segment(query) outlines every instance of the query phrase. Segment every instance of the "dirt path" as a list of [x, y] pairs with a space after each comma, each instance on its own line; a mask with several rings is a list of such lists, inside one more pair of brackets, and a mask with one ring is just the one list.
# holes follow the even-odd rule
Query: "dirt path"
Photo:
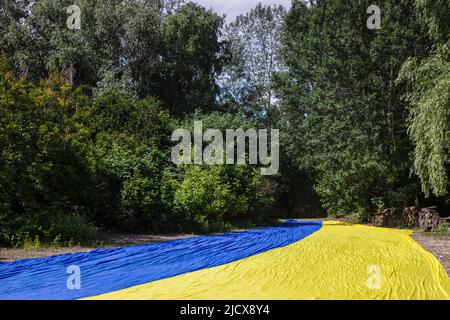
[[447, 272], [450, 277], [450, 235], [441, 236], [430, 234], [425, 233], [422, 231], [414, 231], [413, 238], [419, 243], [428, 251], [432, 253], [440, 262], [443, 266]]
[[24, 249], [22, 248], [0, 248], [0, 262], [5, 262], [23, 259], [34, 258], [42, 258], [55, 255], [70, 253], [85, 252], [94, 250], [98, 248], [111, 248], [125, 246], [168, 241], [190, 237], [193, 235], [135, 235], [113, 234], [111, 235], [102, 236], [103, 244], [98, 246], [92, 247], [75, 246], [71, 247], [48, 247]]

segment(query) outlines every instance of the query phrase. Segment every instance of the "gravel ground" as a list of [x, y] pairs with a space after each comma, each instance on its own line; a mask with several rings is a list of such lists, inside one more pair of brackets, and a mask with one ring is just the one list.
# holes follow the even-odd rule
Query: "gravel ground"
[[428, 251], [432, 253], [440, 262], [443, 266], [447, 272], [450, 277], [450, 234], [444, 235], [437, 235], [426, 233], [422, 231], [414, 231], [413, 238], [419, 243]]

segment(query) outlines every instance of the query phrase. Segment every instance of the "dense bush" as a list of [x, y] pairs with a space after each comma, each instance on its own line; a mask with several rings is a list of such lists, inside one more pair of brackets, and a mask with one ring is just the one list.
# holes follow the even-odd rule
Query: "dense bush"
[[154, 99], [135, 100], [117, 92], [109, 92], [95, 99], [90, 109], [88, 121], [93, 139], [90, 157], [94, 167], [95, 185], [97, 193], [94, 209], [95, 213], [95, 220], [103, 226], [125, 231], [140, 231], [157, 230], [161, 225], [161, 217], [165, 210], [160, 203], [161, 194], [160, 187], [162, 178], [163, 168], [171, 166], [169, 142], [174, 123], [167, 113], [162, 108], [160, 103]]
[[90, 165], [87, 156], [89, 149], [89, 131], [77, 121], [77, 112], [87, 103], [87, 99], [79, 91], [53, 80], [43, 81], [35, 85], [23, 79], [16, 79], [6, 68], [6, 60], [2, 58], [0, 64], [0, 183], [0, 201], [2, 208], [0, 215], [2, 220], [1, 241], [6, 242], [13, 238], [22, 234], [39, 235], [45, 238], [52, 235], [47, 234], [50, 216], [64, 215], [73, 210], [75, 206], [84, 207], [91, 200], [93, 184]]
[[216, 113], [208, 115], [197, 114], [182, 123], [172, 119], [158, 100], [151, 98], [138, 100], [113, 90], [96, 97], [83, 96], [82, 88], [75, 89], [57, 80], [51, 80], [34, 84], [24, 79], [18, 79], [6, 70], [6, 60], [2, 59], [0, 75], [1, 126], [0, 133], [1, 160], [0, 165], [1, 243], [8, 244], [43, 242], [74, 243], [95, 239], [99, 228], [106, 230], [132, 232], [207, 231], [228, 229], [234, 221], [251, 220], [257, 211], [271, 203], [270, 194], [261, 193], [263, 181], [258, 168], [250, 166], [199, 166], [177, 167], [170, 160], [171, 146], [170, 138], [174, 127], [183, 126], [191, 128], [194, 119], [204, 121], [205, 128], [250, 128], [254, 124], [241, 116]]
[[[171, 220], [178, 220], [185, 228], [203, 232], [220, 230], [242, 222], [250, 223], [267, 220], [270, 216], [267, 209], [273, 204], [273, 190], [265, 190], [264, 185], [269, 182], [267, 178], [263, 178], [258, 167], [247, 165], [216, 165], [212, 166], [204, 165], [197, 166], [189, 165], [181, 165], [174, 169], [169, 167], [164, 174], [162, 190], [162, 200], [171, 210], [174, 216]], [[198, 112], [182, 123], [182, 127], [190, 130], [193, 137], [193, 121], [202, 121], [203, 129], [212, 128], [217, 129], [222, 132], [225, 139], [225, 129], [244, 129], [255, 128], [256, 124], [240, 114], [226, 114], [215, 112], [205, 115]], [[204, 148], [209, 142], [204, 142]]]
[[262, 205], [264, 201], [268, 201], [265, 194], [261, 193], [262, 179], [259, 170], [246, 166], [227, 166], [189, 166], [186, 168], [182, 179], [175, 188], [173, 205], [176, 212], [182, 213], [194, 224], [193, 227], [202, 231], [212, 231], [222, 229], [226, 224], [230, 225], [237, 220], [250, 220], [250, 215]]

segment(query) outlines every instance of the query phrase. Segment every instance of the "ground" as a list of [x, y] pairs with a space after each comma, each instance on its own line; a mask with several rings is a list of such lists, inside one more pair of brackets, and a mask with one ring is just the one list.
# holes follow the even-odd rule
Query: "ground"
[[[450, 233], [444, 234], [439, 234], [427, 233], [417, 230], [413, 233], [413, 238], [438, 259], [450, 276]], [[37, 258], [60, 254], [89, 251], [96, 248], [75, 246], [73, 247], [55, 247], [31, 249], [26, 249], [20, 248], [12, 249], [0, 248], [0, 262], [4, 262], [30, 258]], [[193, 235], [135, 235], [113, 234], [104, 236], [104, 244], [102, 247], [110, 248], [120, 246], [135, 245], [156, 242], [168, 241], [188, 237]]]
[[102, 244], [94, 247], [83, 246], [61, 247], [52, 247], [30, 248], [25, 249], [23, 248], [0, 248], [0, 262], [5, 262], [30, 258], [40, 258], [54, 255], [70, 253], [90, 251], [100, 247], [103, 248], [111, 248], [123, 246], [135, 245], [158, 242], [168, 241], [188, 237], [193, 235], [153, 235], [131, 234], [110, 234], [102, 236]]
[[428, 233], [421, 231], [414, 231], [413, 238], [436, 257], [444, 267], [450, 277], [450, 236], [447, 232], [447, 235], [436, 235]]

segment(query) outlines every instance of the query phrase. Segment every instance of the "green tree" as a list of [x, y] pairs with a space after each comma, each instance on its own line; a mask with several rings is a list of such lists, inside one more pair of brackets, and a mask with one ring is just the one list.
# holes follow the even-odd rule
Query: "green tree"
[[[182, 5], [183, 1], [175, 0], [146, 0], [142, 1], [102, 0], [62, 0], [20, 1], [18, 6], [11, 0], [6, 0], [5, 9], [0, 16], [0, 24], [5, 27], [0, 32], [0, 43], [3, 50], [10, 58], [13, 71], [17, 74], [35, 80], [48, 77], [51, 72], [60, 73], [63, 80], [75, 85], [90, 85], [96, 94], [118, 90], [138, 98], [157, 96], [164, 102], [171, 114], [178, 116], [193, 112], [197, 107], [206, 110], [214, 108], [218, 87], [216, 83], [216, 75], [220, 73], [224, 59], [225, 43], [220, 39], [223, 18], [211, 11], [192, 3]], [[81, 11], [81, 30], [69, 30], [66, 25], [68, 15], [66, 11], [69, 5], [78, 5]]]
[[146, 231], [150, 230], [157, 231], [164, 224], [164, 215], [168, 212], [162, 206], [160, 199], [161, 195], [160, 187], [162, 182], [164, 168], [171, 166], [169, 162], [170, 158], [169, 141], [174, 124], [160, 102], [152, 98], [137, 100], [120, 93], [112, 91], [96, 97], [85, 120], [90, 129], [93, 140], [93, 147], [90, 157], [95, 169], [95, 173], [97, 197], [93, 203], [95, 210], [96, 221], [106, 228], [112, 228], [123, 231], [138, 230]]
[[[94, 1], [84, 0], [43, 0], [34, 2], [23, 2], [19, 10], [7, 10], [5, 17], [1, 17], [1, 23], [5, 25], [5, 30], [1, 35], [0, 42], [4, 50], [10, 57], [15, 72], [35, 80], [47, 77], [50, 72], [60, 72], [64, 79], [74, 84], [88, 84], [94, 86], [99, 83], [97, 90], [101, 92], [113, 89], [119, 89], [143, 97], [154, 91], [153, 78], [159, 66], [159, 58], [162, 48], [161, 35], [162, 5], [160, 0], [147, 0], [143, 1], [99, 0]], [[81, 11], [81, 30], [69, 30], [65, 24], [69, 16], [66, 11], [70, 5], [78, 5]], [[5, 0], [7, 8], [14, 7], [14, 0]]]
[[406, 100], [411, 103], [409, 130], [412, 139], [415, 145], [414, 154], [414, 168], [422, 183], [423, 192], [427, 195], [431, 192], [437, 196], [443, 196], [448, 194], [448, 182], [450, 146], [450, 64], [450, 42], [439, 47], [436, 53], [418, 63], [417, 59], [411, 58], [404, 64], [399, 77], [399, 81], [406, 80], [411, 83], [411, 90], [406, 96]]
[[259, 191], [262, 181], [258, 171], [247, 166], [188, 166], [184, 172], [183, 179], [175, 189], [173, 206], [176, 212], [181, 212], [189, 218], [194, 228], [198, 228], [204, 231], [221, 230], [227, 222], [230, 226], [235, 221], [239, 219], [246, 220], [250, 218], [249, 216], [257, 207], [262, 195]]
[[279, 55], [280, 51], [283, 20], [286, 14], [286, 9], [281, 6], [265, 6], [260, 3], [248, 13], [240, 15], [226, 27], [226, 38], [229, 43], [231, 61], [224, 70], [223, 78], [223, 84], [225, 88], [224, 99], [230, 99], [241, 108], [245, 109], [249, 115], [262, 120], [271, 118], [276, 102], [273, 81], [275, 73], [280, 72], [283, 68]]
[[168, 108], [171, 115], [178, 116], [191, 113], [196, 109], [209, 110], [216, 104], [215, 100], [218, 89], [215, 76], [221, 72], [224, 56], [224, 42], [220, 40], [223, 18], [211, 11], [192, 3], [189, 3], [179, 8], [175, 13], [168, 15], [164, 22], [163, 29], [164, 48], [163, 59], [164, 60], [159, 95]]
[[448, 38], [450, 30], [450, 19], [448, 18], [448, 14], [450, 10], [450, 2], [443, 0], [415, 0], [414, 5], [419, 13], [419, 16], [422, 22], [428, 27], [428, 31], [432, 38], [442, 44], [446, 42]]
[[426, 55], [426, 45], [429, 40], [424, 26], [420, 21], [412, 1], [381, 1], [382, 25], [380, 30], [369, 30], [365, 23], [369, 15], [366, 11], [371, 1], [355, 1], [328, 0], [313, 2], [308, 5], [301, 1], [295, 1], [286, 19], [283, 40], [283, 57], [288, 71], [279, 75], [280, 92], [285, 118], [285, 126], [291, 138], [288, 148], [299, 166], [312, 169], [315, 176], [315, 188], [329, 213], [344, 214], [359, 212], [365, 215], [375, 208], [374, 203], [381, 199], [386, 206], [401, 206], [413, 203], [417, 187], [416, 179], [408, 177], [411, 164], [409, 157], [411, 148], [406, 129], [406, 105], [400, 98], [403, 93], [394, 83], [403, 62], [410, 56]]
[[403, 65], [397, 81], [400, 84], [406, 83], [408, 89], [403, 99], [410, 104], [408, 129], [410, 136], [414, 143], [414, 171], [420, 178], [423, 191], [427, 197], [432, 193], [436, 196], [444, 196], [448, 194], [450, 142], [450, 24], [447, 13], [450, 9], [450, 2], [444, 1], [415, 0], [415, 5], [420, 14], [421, 21], [427, 26], [432, 45], [432, 51], [426, 58], [412, 57], [405, 61]]
[[[92, 235], [92, 229], [85, 217], [89, 215], [88, 207], [94, 193], [91, 167], [87, 157], [89, 150], [89, 130], [79, 122], [79, 110], [86, 107], [88, 100], [79, 90], [74, 90], [56, 80], [42, 81], [36, 85], [24, 79], [17, 79], [6, 67], [6, 59], [2, 56], [0, 63], [0, 227], [0, 241], [9, 244], [18, 241], [22, 241], [28, 236], [32, 237], [37, 236], [46, 241], [50, 241], [59, 236], [66, 241], [79, 236], [76, 241], [85, 239], [80, 236], [85, 230], [87, 235]], [[73, 221], [77, 221], [80, 233], [60, 234], [61, 229], [54, 225], [56, 221], [64, 221], [69, 224]]]

